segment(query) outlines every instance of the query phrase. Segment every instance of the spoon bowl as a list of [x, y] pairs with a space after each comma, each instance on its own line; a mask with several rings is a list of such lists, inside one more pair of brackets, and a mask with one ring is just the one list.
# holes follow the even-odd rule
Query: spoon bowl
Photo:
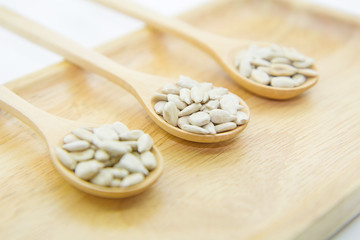
[[[93, 0], [96, 2], [100, 3], [113, 9], [129, 15], [144, 21], [148, 24], [155, 28], [175, 35], [185, 40], [202, 49], [215, 59], [234, 81], [247, 90], [259, 96], [272, 99], [283, 100], [295, 97], [312, 87], [317, 83], [319, 77], [308, 78], [305, 83], [297, 87], [291, 88], [281, 88], [264, 85], [255, 82], [240, 75], [235, 66], [235, 56], [240, 50], [245, 49], [251, 44], [264, 45], [270, 45], [270, 43], [256, 42], [252, 42], [245, 40], [228, 38], [202, 31], [193, 27], [190, 25], [175, 18], [165, 16], [126, 0], [116, 1], [118, 0]], [[317, 67], [313, 67], [314, 71]]]
[[[87, 70], [95, 73], [121, 86], [135, 97], [140, 103], [155, 123], [164, 130], [177, 137], [194, 142], [211, 143], [223, 141], [233, 138], [245, 129], [247, 124], [242, 125], [230, 131], [225, 132], [212, 135], [204, 135], [191, 133], [180, 129], [169, 124], [154, 111], [154, 103], [152, 99], [153, 94], [160, 89], [167, 83], [176, 83], [175, 79], [161, 77], [139, 72], [129, 69], [94, 51], [88, 49], [46, 28], [7, 9], [0, 7], [0, 24], [8, 29], [17, 33], [28, 39], [61, 55], [73, 63]], [[249, 108], [245, 102], [241, 99], [241, 103], [244, 108], [243, 110], [249, 117]]]
[[105, 187], [96, 185], [81, 179], [76, 176], [74, 172], [65, 167], [57, 158], [55, 152], [55, 147], [61, 146], [63, 137], [74, 129], [81, 127], [95, 127], [95, 124], [84, 123], [61, 118], [45, 112], [35, 107], [21, 98], [5, 87], [0, 85], [0, 107], [17, 118], [25, 123], [41, 136], [47, 145], [50, 154], [50, 158], [55, 168], [62, 176], [66, 181], [78, 189], [89, 194], [101, 197], [110, 198], [122, 198], [132, 196], [141, 193], [153, 185], [160, 176], [163, 170], [163, 159], [161, 154], [158, 149], [154, 146], [152, 151], [156, 158], [157, 162], [157, 166], [141, 183], [127, 187]]
[[[254, 42], [247, 41], [233, 40], [235, 41], [231, 41], [222, 48], [218, 45], [218, 47], [213, 48], [217, 50], [216, 52], [218, 61], [230, 76], [233, 80], [246, 89], [260, 96], [272, 99], [280, 100], [284, 100], [296, 97], [315, 85], [318, 81], [318, 77], [311, 77], [307, 78], [305, 82], [301, 85], [293, 88], [282, 88], [265, 85], [256, 82], [250, 79], [246, 78], [240, 74], [235, 65], [235, 60], [236, 54], [242, 50], [247, 49], [252, 44], [254, 44]], [[273, 43], [263, 42], [256, 42], [255, 44], [262, 47], [271, 46]], [[312, 69], [316, 71], [316, 67], [313, 64]], [[221, 41], [225, 42], [227, 39]]]
[[[155, 114], [150, 116], [154, 116], [153, 120], [162, 128], [169, 133], [176, 136], [189, 141], [205, 143], [214, 143], [228, 140], [233, 138], [244, 130], [247, 126], [249, 121], [242, 125], [238, 126], [234, 129], [229, 131], [224, 132], [215, 134], [209, 134], [205, 135], [197, 134], [192, 133], [173, 126], [165, 122], [163, 118], [159, 115], [155, 113], [154, 108], [151, 109]], [[240, 103], [244, 108], [241, 110], [246, 113], [250, 119], [250, 113], [249, 108], [245, 101], [240, 98]], [[156, 102], [153, 100], [150, 101], [153, 106]]]

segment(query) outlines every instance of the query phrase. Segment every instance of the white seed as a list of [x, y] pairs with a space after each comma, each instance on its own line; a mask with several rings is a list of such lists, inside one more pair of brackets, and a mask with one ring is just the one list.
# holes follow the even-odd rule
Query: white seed
[[[156, 168], [156, 161], [155, 157], [150, 151], [153, 146], [153, 141], [149, 135], [140, 130], [129, 130], [123, 123], [117, 122], [113, 124], [106, 124], [97, 128], [82, 128], [74, 129], [67, 139], [71, 141], [63, 145], [63, 148], [55, 147], [55, 153], [60, 162], [67, 168], [74, 171], [75, 175], [80, 178], [97, 185], [104, 186], [121, 187], [123, 182], [120, 180], [129, 175], [129, 171], [141, 173], [144, 180], [144, 175], [148, 175], [150, 170]], [[116, 134], [116, 140], [108, 140], [114, 139]], [[142, 163], [143, 160], [146, 168]], [[118, 139], [121, 135], [121, 140]], [[144, 153], [143, 156], [139, 153]]]
[[213, 124], [219, 124], [233, 121], [237, 118], [236, 117], [232, 115], [227, 111], [220, 109], [216, 109], [209, 111], [211, 122], [215, 123]]
[[242, 125], [246, 123], [247, 121], [248, 123], [249, 118], [247, 114], [245, 112], [239, 111], [238, 110], [236, 117], [235, 123], [238, 125]]
[[297, 72], [299, 74], [301, 74], [307, 77], [314, 77], [318, 75], [318, 74], [315, 70], [311, 69], [298, 69]]
[[212, 89], [208, 92], [210, 99], [215, 100], [221, 98], [221, 97], [229, 92], [228, 89], [221, 87], [217, 87]]
[[187, 124], [189, 124], [189, 116], [183, 116], [185, 117], [180, 117], [178, 120], [177, 126], [178, 125], [181, 129], [182, 127], [180, 126]]
[[180, 110], [184, 109], [187, 105], [186, 103], [182, 101], [178, 95], [170, 94], [168, 94], [168, 100], [169, 102], [173, 102], [175, 103], [177, 108]]
[[214, 124], [211, 122], [209, 122], [209, 123], [203, 126], [203, 128], [209, 132], [211, 134], [216, 134], [216, 132]]
[[250, 63], [250, 59], [249, 58], [246, 58], [242, 59], [242, 60], [240, 64], [240, 74], [244, 77], [248, 78], [250, 76], [252, 68]]
[[165, 84], [162, 89], [161, 92], [165, 94], [174, 94], [179, 95], [179, 90], [174, 84], [168, 83], [169, 84]]
[[237, 111], [237, 110], [241, 109], [241, 106], [239, 105], [239, 101], [237, 97], [233, 95], [229, 94], [227, 94], [222, 97], [219, 102], [220, 104], [221, 109], [222, 109], [229, 112], [230, 114], [235, 115]]
[[187, 124], [183, 124], [182, 126], [181, 124], [181, 129], [185, 130], [186, 131], [198, 134], [209, 134], [209, 131], [201, 127], [193, 125]]
[[110, 167], [106, 167], [108, 168], [104, 168], [99, 171], [102, 172], [106, 172], [111, 174], [113, 178], [123, 178], [128, 175], [129, 175], [129, 171], [127, 169], [123, 168], [118, 168]]
[[259, 50], [259, 46], [257, 46], [257, 44], [252, 43], [248, 48], [247, 52], [248, 56], [252, 56], [253, 55]]
[[101, 149], [98, 149], [95, 153], [94, 158], [97, 160], [102, 161], [106, 161], [110, 159], [110, 155], [105, 151]]
[[286, 88], [291, 88], [295, 87], [295, 82], [289, 77], [273, 77], [271, 80], [271, 86], [275, 87]]
[[291, 64], [291, 60], [287, 59], [289, 58], [281, 57], [276, 57], [272, 59], [271, 62], [271, 63], [276, 64], [274, 63], [289, 64], [287, 65]]
[[198, 126], [202, 126], [208, 124], [210, 121], [210, 117], [208, 113], [204, 112], [198, 112], [191, 114], [189, 117], [189, 122], [193, 125]]
[[234, 101], [237, 100], [235, 101], [240, 102], [242, 99], [237, 95], [233, 93], [229, 92], [227, 95], [233, 96], [231, 97], [234, 98]]
[[284, 53], [283, 48], [278, 45], [274, 44], [273, 43], [270, 47], [270, 56], [268, 56], [272, 59], [273, 58], [279, 57], [283, 57], [285, 56]]
[[167, 101], [167, 96], [166, 94], [162, 94], [157, 92], [155, 92], [152, 97], [152, 100], [157, 102], [158, 101]]
[[190, 103], [191, 105], [192, 101], [190, 93], [190, 89], [186, 88], [181, 88], [180, 91], [180, 99], [184, 102], [189, 105]]
[[104, 149], [107, 152], [112, 156], [119, 156], [131, 151], [132, 150], [130, 146], [121, 142], [117, 141], [107, 140], [101, 141], [100, 148]]
[[131, 174], [125, 177], [121, 183], [121, 187], [128, 187], [139, 183], [143, 181], [144, 179], [144, 175], [140, 173], [134, 173], [132, 174]]
[[204, 83], [199, 83], [198, 85], [201, 89], [203, 92], [207, 92], [213, 88], [213, 84], [209, 82], [202, 82]]
[[254, 54], [255, 57], [264, 59], [269, 60], [272, 56], [272, 52], [274, 51], [270, 48], [265, 47], [263, 48], [259, 48]]
[[268, 74], [270, 73], [270, 67], [258, 67], [257, 70], [264, 72]]
[[95, 152], [93, 149], [86, 149], [88, 150], [77, 152], [73, 152], [69, 153], [70, 157], [76, 161], [83, 161], [93, 159]]
[[153, 153], [149, 151], [146, 151], [142, 153], [141, 152], [140, 159], [142, 163], [147, 169], [151, 171], [152, 170], [156, 168], [157, 164], [156, 159]]
[[225, 122], [227, 123], [218, 124], [220, 125], [215, 125], [215, 129], [217, 133], [228, 131], [236, 128], [237, 127], [236, 123], [232, 122]]
[[274, 43], [272, 44], [268, 47], [264, 47], [266, 48], [269, 48], [273, 51], [282, 51], [282, 48], [277, 44]]
[[244, 106], [240, 105], [240, 103], [242, 100], [239, 96], [234, 94], [230, 92], [230, 93], [227, 94], [231, 96], [233, 96], [231, 97], [235, 100], [232, 100], [237, 102], [237, 109], [240, 110], [244, 108]]
[[89, 180], [95, 176], [99, 172], [102, 167], [104, 167], [104, 164], [99, 162], [95, 160], [92, 160], [88, 161], [80, 162], [79, 165], [78, 163], [75, 169], [75, 175], [84, 180]]
[[314, 59], [310, 58], [307, 58], [303, 61], [298, 61], [292, 63], [294, 64], [291, 64], [297, 68], [308, 68], [312, 66], [314, 62]]
[[121, 134], [120, 135], [120, 139], [123, 141], [128, 141], [137, 140], [140, 136], [144, 134], [145, 133], [141, 130], [131, 130], [125, 133]]
[[205, 105], [202, 105], [200, 109], [200, 111], [208, 112], [209, 111], [206, 107]]
[[140, 159], [133, 154], [129, 153], [126, 153], [120, 160], [116, 165], [115, 163], [114, 167], [120, 168], [124, 168], [134, 173], [135, 172], [139, 172], [145, 174], [143, 175], [148, 175], [149, 172], [148, 171], [141, 162]]
[[144, 134], [138, 139], [137, 144], [138, 142], [138, 149], [137, 147], [138, 152], [143, 153], [141, 152], [149, 151], [153, 146], [153, 139], [148, 134]]
[[101, 141], [95, 134], [94, 137], [91, 143], [94, 144], [90, 147], [97, 148], [97, 149], [101, 147], [100, 146]]
[[112, 124], [112, 127], [118, 135], [120, 137], [121, 134], [129, 132], [129, 131], [128, 127], [124, 124], [120, 122], [116, 122]]
[[242, 59], [247, 56], [247, 51], [245, 50], [241, 50], [243, 51], [238, 52], [235, 58], [235, 66], [238, 67], [239, 67]]
[[178, 117], [179, 111], [174, 102], [167, 102], [164, 107], [163, 113], [163, 117], [166, 122], [174, 126], [178, 125], [177, 124]]
[[199, 103], [194, 103], [190, 105], [185, 108], [181, 111], [180, 111], [178, 115], [179, 117], [186, 116], [198, 111], [198, 109], [199, 111], [202, 105]]
[[203, 94], [204, 94], [203, 98], [202, 103], [206, 103], [209, 99], [209, 96], [208, 91], [204, 91]]
[[204, 97], [204, 93], [202, 89], [198, 86], [193, 86], [195, 87], [192, 87], [190, 92], [191, 98], [195, 103], [199, 103], [202, 102], [202, 101]]
[[219, 100], [211, 100], [204, 105], [205, 107], [205, 109], [210, 110], [216, 109], [218, 108], [220, 104]]
[[[241, 99], [236, 95], [231, 93], [225, 88], [214, 88], [212, 83], [199, 83], [187, 77], [181, 76], [177, 84], [179, 91], [179, 95], [169, 93], [167, 96], [167, 103], [157, 103], [155, 111], [162, 116], [166, 122], [174, 126], [177, 126], [183, 130], [188, 131], [193, 133], [204, 134], [214, 133], [214, 127], [212, 125], [236, 120], [236, 113], [244, 107], [240, 105]], [[211, 119], [211, 118], [208, 112], [214, 110], [225, 110], [229, 112], [220, 118], [215, 112], [214, 115], [215, 122], [209, 124]], [[200, 127], [202, 126], [209, 125], [209, 130]], [[265, 60], [260, 64], [268, 65]], [[254, 51], [259, 48], [254, 47]], [[248, 56], [244, 58], [250, 60]], [[218, 112], [220, 115], [222, 112]], [[220, 107], [223, 109], [218, 109]]]
[[271, 50], [269, 54], [265, 59], [270, 60], [274, 58], [280, 57], [284, 57], [285, 56], [283, 51], [281, 49], [279, 50], [273, 50], [275, 49]]
[[105, 126], [103, 126], [96, 128], [93, 129], [95, 136], [96, 136], [101, 140], [118, 140], [119, 138], [118, 134], [110, 127], [103, 125]]
[[94, 134], [88, 130], [87, 130], [83, 128], [78, 128], [73, 130], [72, 129], [72, 133], [76, 136], [82, 140], [86, 140], [87, 141], [92, 142], [94, 137]]
[[121, 182], [123, 182], [119, 179], [112, 179], [111, 184], [110, 182], [110, 187], [121, 187]]
[[254, 80], [254, 81], [264, 85], [268, 85], [270, 82], [270, 78], [268, 74], [266, 72], [254, 69], [253, 71], [252, 69], [251, 75], [251, 79]]
[[297, 74], [293, 76], [292, 79], [295, 83], [295, 87], [302, 85], [306, 80], [306, 77], [305, 76], [300, 74]]
[[108, 160], [104, 161], [101, 162], [104, 164], [104, 167], [111, 167], [115, 165], [115, 164], [119, 162], [120, 158], [121, 157], [116, 156], [118, 157], [112, 157]]
[[94, 177], [90, 180], [91, 183], [102, 186], [110, 186], [111, 182], [113, 178], [112, 174], [110, 172], [106, 171], [101, 171], [104, 169], [101, 169], [99, 173]]
[[163, 113], [163, 111], [165, 104], [168, 102], [164, 101], [159, 101], [154, 105], [154, 109], [157, 114], [162, 115]]
[[179, 79], [176, 84], [180, 87], [182, 88], [186, 88], [190, 89], [198, 84], [196, 81], [188, 77], [180, 75], [179, 78]]
[[294, 75], [297, 71], [297, 69], [289, 65], [285, 64], [272, 64], [270, 67], [270, 74], [276, 76], [289, 76]]
[[80, 139], [78, 138], [74, 135], [73, 134], [69, 134], [67, 135], [63, 138], [63, 141], [65, 144], [70, 143], [76, 141], [77, 141]]
[[86, 141], [82, 140], [77, 140], [79, 141], [74, 141], [63, 145], [62, 148], [69, 151], [82, 151], [89, 148], [90, 147], [90, 143]]
[[302, 54], [298, 52], [295, 48], [287, 48], [283, 47], [283, 50], [285, 54], [285, 58], [286, 57], [292, 61], [305, 61], [306, 57]]
[[76, 161], [72, 159], [69, 155], [69, 153], [62, 149], [58, 147], [56, 147], [55, 150], [56, 155], [60, 162], [66, 167], [71, 170], [74, 170], [76, 166]]
[[270, 66], [270, 62], [264, 59], [258, 58], [254, 58], [256, 59], [253, 59], [249, 62], [252, 64], [256, 66], [262, 66], [266, 67]]
[[[138, 142], [134, 140], [132, 141], [120, 141], [123, 143], [130, 146], [132, 149], [132, 150], [136, 150], [135, 151], [138, 149]], [[141, 134], [140, 138], [142, 136]]]

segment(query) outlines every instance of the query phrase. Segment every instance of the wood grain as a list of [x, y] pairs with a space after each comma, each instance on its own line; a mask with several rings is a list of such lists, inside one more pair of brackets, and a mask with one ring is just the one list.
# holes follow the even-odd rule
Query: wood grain
[[122, 121], [131, 128], [141, 128], [153, 137], [165, 160], [164, 173], [152, 188], [138, 196], [122, 200], [109, 200], [90, 196], [77, 190], [65, 182], [52, 166], [46, 148], [41, 139], [30, 129], [4, 111], [0, 111], [0, 180], [1, 184], [0, 197], [0, 235], [2, 239], [98, 239], [103, 238], [148, 239], [322, 239], [331, 235], [360, 209], [360, 127], [359, 95], [360, 37], [359, 24], [317, 11], [312, 11], [279, 1], [246, 1], [228, 0], [211, 3], [181, 17], [197, 27], [226, 36], [256, 40], [265, 40], [296, 47], [304, 53], [315, 57], [320, 76], [320, 82], [305, 94], [288, 101], [277, 101], [260, 98], [238, 87], [213, 60], [199, 50], [176, 38], [147, 29], [116, 40], [99, 49], [116, 61], [130, 68], [167, 77], [176, 77], [180, 74], [188, 75], [200, 81], [209, 81], [228, 88], [245, 99], [252, 111], [252, 119], [246, 130], [238, 137], [231, 141], [213, 144], [200, 144], [181, 140], [167, 134], [151, 121], [136, 99], [119, 87], [102, 78], [79, 69], [65, 62], [11, 82], [7, 86], [36, 106], [60, 117], [83, 121], [107, 122]]

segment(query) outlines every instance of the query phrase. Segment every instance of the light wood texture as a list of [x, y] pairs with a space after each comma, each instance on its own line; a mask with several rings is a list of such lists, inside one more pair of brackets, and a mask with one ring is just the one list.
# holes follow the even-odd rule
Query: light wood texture
[[231, 77], [236, 82], [241, 86], [251, 92], [261, 96], [273, 99], [282, 100], [293, 98], [304, 92], [315, 85], [318, 81], [318, 77], [308, 78], [306, 82], [298, 87], [290, 88], [277, 88], [257, 83], [240, 75], [235, 65], [235, 57], [238, 52], [243, 49], [247, 49], [249, 45], [255, 43], [261, 46], [268, 46], [272, 43], [254, 41], [250, 41], [246, 39], [238, 39], [228, 38], [213, 34], [197, 29], [190, 25], [175, 18], [168, 17], [152, 11], [135, 4], [133, 2], [125, 0], [120, 1], [116, 0], [93, 0], [107, 6], [144, 21], [155, 28], [178, 36], [193, 44], [206, 52], [216, 60]]
[[157, 160], [157, 166], [141, 183], [125, 188], [112, 188], [99, 186], [83, 180], [75, 176], [74, 172], [66, 168], [57, 158], [55, 152], [55, 147], [61, 146], [63, 137], [74, 129], [82, 127], [96, 127], [96, 124], [78, 122], [60, 118], [47, 113], [33, 106], [19, 97], [11, 91], [5, 87], [0, 85], [0, 108], [6, 111], [19, 119], [30, 127], [42, 137], [48, 148], [51, 160], [56, 169], [64, 178], [68, 182], [80, 190], [93, 195], [108, 198], [122, 198], [136, 195], [144, 191], [154, 184], [161, 174], [163, 169], [163, 159], [158, 149], [154, 145], [153, 152]]
[[[142, 105], [150, 117], [163, 129], [169, 133], [180, 138], [191, 141], [205, 143], [213, 143], [228, 140], [235, 137], [246, 128], [248, 123], [238, 126], [233, 130], [215, 134], [197, 134], [186, 131], [169, 124], [159, 115], [155, 111], [153, 106], [156, 102], [152, 100], [153, 94], [158, 91], [167, 83], [174, 83], [178, 80], [138, 72], [124, 67], [104, 56], [94, 51], [88, 49], [58, 34], [7, 9], [0, 7], [0, 24], [13, 31], [63, 56], [68, 60], [87, 70], [98, 74], [121, 86], [133, 95]], [[250, 112], [246, 103], [240, 98], [240, 104], [245, 108], [241, 109], [250, 117]]]
[[360, 210], [360, 145], [359, 78], [360, 26], [359, 21], [344, 20], [306, 6], [289, 5], [282, 1], [257, 1], [221, 0], [199, 8], [180, 18], [200, 29], [230, 37], [273, 42], [298, 48], [306, 54], [315, 57], [322, 80], [307, 92], [287, 101], [275, 101], [258, 97], [244, 90], [231, 80], [217, 64], [201, 51], [185, 42], [171, 36], [146, 29], [114, 41], [98, 49], [124, 66], [140, 71], [172, 78], [184, 73], [200, 81], [210, 81], [217, 85], [226, 87], [242, 97], [251, 109], [252, 118], [246, 130], [233, 140], [214, 144], [203, 144], [186, 141], [170, 135], [153, 123], [136, 99], [121, 88], [108, 81], [65, 62], [11, 82], [7, 86], [23, 98], [41, 109], [58, 116], [83, 122], [107, 122], [122, 121], [133, 129], [140, 128], [151, 135], [165, 160], [163, 176], [149, 189], [136, 197], [118, 200], [102, 199], [80, 192], [65, 182], [51, 165], [47, 149], [41, 140], [33, 131], [4, 111], [0, 110], [0, 170], [1, 188], [0, 193], [1, 239], [145, 239], [323, 239], [331, 235]]

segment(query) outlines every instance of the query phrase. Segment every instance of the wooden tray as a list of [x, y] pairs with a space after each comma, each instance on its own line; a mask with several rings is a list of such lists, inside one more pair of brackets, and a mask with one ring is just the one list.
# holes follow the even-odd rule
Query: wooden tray
[[1, 239], [321, 239], [331, 235], [360, 210], [360, 106], [359, 82], [360, 20], [296, 2], [289, 4], [282, 1], [218, 0], [186, 14], [181, 17], [199, 28], [231, 37], [270, 41], [294, 47], [316, 59], [321, 77], [319, 83], [307, 93], [288, 101], [274, 101], [255, 96], [236, 85], [217, 64], [201, 51], [174, 37], [148, 29], [142, 30], [102, 46], [98, 50], [130, 68], [173, 78], [182, 73], [200, 81], [209, 81], [228, 88], [245, 99], [251, 109], [252, 118], [247, 129], [232, 141], [214, 144], [199, 144], [181, 140], [167, 134], [153, 123], [133, 97], [120, 88], [102, 78], [81, 70], [66, 61], [5, 84], [25, 99], [42, 109], [65, 118], [106, 123], [121, 121], [133, 129], [141, 128], [153, 137], [165, 160], [164, 174], [151, 189], [138, 196], [121, 200], [102, 199], [84, 194], [66, 183], [54, 169], [41, 138], [23, 124], [5, 112], [0, 111], [0, 180], [0, 233]]

